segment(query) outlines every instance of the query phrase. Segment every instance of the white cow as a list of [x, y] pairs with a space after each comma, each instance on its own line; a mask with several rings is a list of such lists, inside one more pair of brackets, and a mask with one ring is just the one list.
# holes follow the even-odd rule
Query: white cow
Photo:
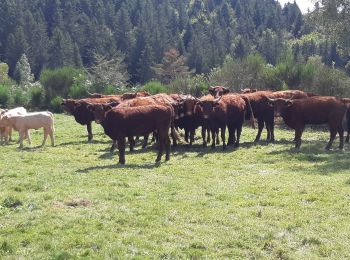
[[47, 136], [50, 135], [51, 145], [54, 146], [54, 120], [52, 112], [35, 112], [33, 113], [28, 113], [24, 115], [17, 115], [13, 116], [9, 115], [5, 115], [1, 117], [1, 121], [4, 126], [12, 127], [19, 132], [20, 136], [19, 144], [20, 142], [20, 148], [24, 147], [23, 146], [23, 141], [27, 136], [29, 144], [31, 144], [31, 140], [30, 136], [29, 129], [35, 129], [44, 128], [44, 139], [42, 145], [43, 147], [46, 142]]
[[2, 117], [6, 115], [13, 116], [20, 115], [24, 115], [28, 112], [27, 111], [25, 108], [21, 107], [16, 107], [18, 108], [10, 109], [11, 110], [5, 109], [0, 109], [0, 134], [1, 144], [5, 143], [7, 144], [10, 139], [11, 141], [12, 129], [13, 128], [6, 127], [2, 122]]

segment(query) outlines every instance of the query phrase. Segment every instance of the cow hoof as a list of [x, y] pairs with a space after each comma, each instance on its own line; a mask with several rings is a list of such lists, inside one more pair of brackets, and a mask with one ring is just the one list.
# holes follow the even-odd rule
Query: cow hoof
[[223, 146], [223, 151], [226, 151], [227, 150], [227, 146]]
[[118, 164], [123, 166], [124, 164], [125, 166], [125, 160], [124, 162], [120, 161], [119, 162]]

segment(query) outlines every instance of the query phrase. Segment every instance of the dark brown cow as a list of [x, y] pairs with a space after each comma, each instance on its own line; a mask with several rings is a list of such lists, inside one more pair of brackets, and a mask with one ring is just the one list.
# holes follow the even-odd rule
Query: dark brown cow
[[343, 120], [346, 115], [347, 107], [345, 103], [340, 99], [334, 97], [320, 96], [316, 96], [305, 99], [299, 99], [295, 100], [279, 98], [275, 99], [269, 99], [270, 106], [274, 108], [276, 115], [280, 114], [288, 126], [295, 130], [295, 148], [299, 149], [301, 145], [301, 137], [306, 124], [310, 124], [314, 125], [323, 124], [328, 124], [330, 133], [330, 139], [326, 147], [327, 151], [330, 149], [337, 133], [339, 134], [340, 140], [339, 149], [343, 149], [344, 141], [344, 137]]
[[[223, 144], [223, 150], [227, 149], [226, 148], [226, 144], [225, 133], [227, 127], [229, 132], [229, 136], [227, 145], [234, 145], [234, 147], [239, 147], [240, 137], [247, 107], [246, 101], [239, 95], [231, 94], [227, 94], [215, 99], [207, 96], [203, 97], [199, 100], [198, 105], [202, 107], [203, 115], [204, 120], [207, 120], [210, 129], [212, 134], [212, 148], [215, 148], [215, 135], [216, 131], [221, 130], [221, 137]], [[237, 131], [237, 138], [235, 135]], [[205, 141], [205, 136], [203, 138]]]
[[93, 112], [96, 123], [100, 123], [104, 129], [105, 134], [109, 136], [114, 141], [118, 141], [119, 157], [119, 164], [125, 164], [125, 137], [132, 136], [143, 136], [156, 131], [158, 135], [159, 146], [158, 144], [159, 151], [156, 162], [160, 162], [164, 148], [166, 151], [166, 160], [170, 160], [170, 147], [169, 130], [174, 117], [173, 113], [174, 111], [170, 106], [160, 105], [150, 105], [139, 107], [114, 108], [102, 105], [96, 105], [87, 107]]
[[96, 104], [115, 103], [115, 105], [119, 104], [121, 101], [119, 97], [109, 97], [107, 98], [89, 98], [77, 100], [71, 99], [64, 99], [61, 105], [64, 111], [74, 116], [75, 119], [79, 124], [88, 126], [87, 127], [88, 137], [88, 141], [91, 141], [93, 139], [92, 128], [91, 124], [94, 120], [93, 113], [86, 108], [87, 104], [91, 103]]

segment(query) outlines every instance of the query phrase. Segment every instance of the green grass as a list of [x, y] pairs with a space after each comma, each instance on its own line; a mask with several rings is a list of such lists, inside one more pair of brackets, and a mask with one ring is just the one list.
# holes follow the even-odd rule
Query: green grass
[[350, 147], [346, 144], [346, 151], [337, 151], [337, 140], [332, 151], [327, 153], [324, 149], [328, 138], [328, 132], [307, 130], [303, 137], [304, 141], [300, 153], [291, 149], [294, 135], [292, 131], [281, 129], [276, 130], [277, 143], [273, 145], [251, 145], [257, 131], [244, 127], [241, 149], [221, 152], [221, 146], [214, 150], [201, 148], [199, 140], [193, 150], [183, 148], [172, 151], [171, 161], [155, 166], [156, 151], [150, 148], [144, 152], [138, 147], [136, 152], [126, 155], [126, 166], [117, 166], [117, 154], [109, 155], [110, 140], [104, 135], [101, 126], [94, 125], [94, 143], [87, 143], [85, 128], [75, 123], [72, 117], [56, 114], [56, 147], [39, 148], [43, 138], [41, 130], [32, 132], [33, 146], [19, 151], [16, 143], [0, 148], [0, 259], [57, 259], [80, 258], [96, 259], [155, 258], [304, 259], [328, 258], [333, 259], [345, 259], [350, 257], [350, 151]]

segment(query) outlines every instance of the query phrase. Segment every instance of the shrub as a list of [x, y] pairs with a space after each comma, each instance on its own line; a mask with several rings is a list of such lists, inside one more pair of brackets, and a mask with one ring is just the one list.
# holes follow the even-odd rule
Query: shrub
[[83, 86], [78, 84], [74, 84], [70, 87], [68, 95], [70, 98], [77, 99], [82, 98], [87, 96], [87, 89]]
[[71, 86], [78, 81], [81, 82], [85, 77], [85, 71], [71, 67], [61, 67], [63, 68], [55, 69], [51, 70], [51, 69], [44, 70], [41, 74], [40, 79], [41, 84], [44, 86], [45, 92], [46, 98], [45, 96], [47, 102], [53, 99], [57, 96], [62, 96], [64, 97], [68, 95]]
[[151, 94], [163, 93], [167, 93], [168, 91], [167, 87], [160, 82], [158, 81], [150, 81], [141, 89], [144, 91], [146, 91], [150, 93]]
[[27, 106], [29, 102], [28, 93], [22, 89], [18, 88], [17, 87], [14, 91], [13, 96], [13, 104], [17, 106]]
[[11, 103], [10, 92], [8, 86], [2, 85], [0, 85], [0, 106], [6, 107]]
[[44, 97], [44, 90], [42, 87], [38, 86], [32, 86], [29, 91], [30, 103], [32, 107], [39, 108], [43, 105]]
[[61, 105], [62, 101], [62, 98], [58, 96], [54, 97], [50, 102], [50, 106], [49, 106], [51, 111], [57, 113], [63, 112], [62, 111]]

